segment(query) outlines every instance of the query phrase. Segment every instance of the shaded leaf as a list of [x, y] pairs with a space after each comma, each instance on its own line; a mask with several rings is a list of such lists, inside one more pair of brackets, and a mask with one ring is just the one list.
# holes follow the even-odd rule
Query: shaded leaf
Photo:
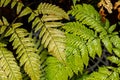
[[21, 17], [31, 13], [33, 11], [28, 7], [27, 7], [23, 10], [22, 11], [18, 17]]

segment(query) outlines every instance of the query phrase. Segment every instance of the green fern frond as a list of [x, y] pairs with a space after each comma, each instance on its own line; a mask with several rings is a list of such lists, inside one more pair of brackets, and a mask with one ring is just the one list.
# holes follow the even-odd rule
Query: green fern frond
[[[102, 50], [101, 43], [99, 38], [97, 39], [98, 38], [88, 41], [87, 41], [78, 36], [77, 36], [74, 34], [68, 34], [67, 32], [66, 37], [67, 35], [66, 42], [66, 52], [68, 64], [70, 64], [69, 66], [71, 67], [73, 71], [77, 74], [79, 70], [82, 74], [82, 72], [84, 68], [84, 64], [87, 68], [89, 60], [89, 56], [93, 58], [94, 59], [96, 54], [100, 57], [102, 54]], [[80, 60], [75, 60], [78, 58]], [[78, 61], [78, 63], [74, 62], [77, 61]], [[77, 65], [78, 64], [80, 65]]]
[[56, 59], [57, 58], [52, 57], [48, 57], [47, 61], [46, 62], [47, 67], [45, 68], [46, 74], [46, 79], [49, 80], [68, 80], [68, 76], [73, 76], [73, 73], [70, 67], [66, 65], [63, 64]]
[[78, 35], [86, 40], [91, 39], [89, 40], [94, 39], [95, 35], [95, 33], [91, 30], [84, 26], [84, 25], [77, 21], [78, 22], [70, 22], [66, 24], [64, 24], [66, 25], [61, 27], [67, 31], [65, 32], [76, 34], [74, 35]]
[[93, 72], [91, 75], [90, 73], [90, 77], [89, 75], [85, 80], [119, 80], [119, 76], [118, 69], [117, 68], [109, 67], [100, 67], [98, 71], [99, 72]]
[[[21, 80], [22, 79], [21, 73], [20, 73], [20, 68], [18, 66], [16, 62], [16, 61], [11, 51], [8, 51], [5, 47], [3, 47], [3, 45], [2, 46], [0, 45], [0, 71], [3, 70], [2, 72], [4, 71], [5, 74], [3, 74], [1, 75], [2, 80], [4, 80], [4, 78], [6, 77], [8, 80]], [[0, 44], [2, 44], [1, 42]], [[6, 75], [6, 76], [5, 76]], [[5, 77], [4, 77], [5, 76]]]
[[[88, 52], [86, 53], [86, 52], [87, 51], [83, 51], [83, 47], [81, 46], [86, 46], [84, 41], [78, 36], [72, 35], [73, 34], [69, 34], [65, 35], [67, 36], [66, 40], [67, 38], [66, 43], [66, 53], [67, 57], [66, 55], [67, 59], [66, 59], [69, 66], [73, 71], [73, 73], [74, 71], [77, 75], [79, 70], [82, 74], [82, 72], [84, 67], [83, 63], [86, 65], [88, 65], [89, 57], [88, 56]], [[87, 59], [84, 61], [83, 62], [84, 59], [83, 58]], [[88, 48], [84, 49], [84, 50], [88, 50], [86, 49]], [[74, 38], [72, 37], [74, 36]], [[83, 52], [84, 52], [85, 52], [84, 54]], [[84, 56], [85, 55], [87, 56]]]
[[100, 21], [101, 18], [99, 14], [94, 8], [94, 7], [88, 4], [85, 4], [81, 5], [77, 5], [73, 7], [71, 11], [69, 11], [69, 14], [73, 14], [71, 15], [75, 16], [76, 20], [83, 22], [81, 23], [87, 25], [91, 28], [93, 28], [95, 31], [100, 32], [106, 32], [106, 31], [102, 26], [101, 19]]

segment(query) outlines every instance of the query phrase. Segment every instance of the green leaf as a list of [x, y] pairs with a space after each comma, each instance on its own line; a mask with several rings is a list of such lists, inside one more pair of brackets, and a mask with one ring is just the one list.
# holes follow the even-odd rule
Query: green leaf
[[103, 40], [102, 38], [102, 41], [109, 52], [112, 53], [112, 44], [108, 36], [105, 36]]
[[112, 33], [113, 31], [114, 29], [115, 31], [116, 25], [115, 23], [114, 25], [110, 26], [110, 28], [108, 30], [109, 33]]
[[94, 72], [89, 75], [85, 80], [112, 80], [112, 79], [108, 77], [110, 77], [112, 72], [110, 71], [105, 67], [100, 67], [98, 71], [99, 72]]
[[106, 19], [105, 24], [105, 29], [108, 30], [110, 26], [110, 23], [108, 19]]
[[40, 21], [40, 19], [38, 17], [36, 18], [35, 19], [32, 23], [32, 28], [34, 28]]
[[31, 13], [30, 17], [28, 18], [28, 22], [31, 22], [36, 16], [36, 14], [35, 13]]
[[81, 54], [74, 54], [75, 60], [75, 65], [78, 71], [80, 71], [81, 75], [83, 73], [83, 69], [84, 67], [82, 59], [80, 55]]
[[74, 7], [75, 5], [77, 1], [78, 0], [72, 0], [73, 2]]
[[44, 24], [40, 22], [40, 23], [37, 24], [35, 29], [35, 33], [36, 32], [41, 29], [44, 25]]
[[120, 59], [120, 49], [116, 48], [113, 48], [113, 50], [116, 56], [118, 56]]
[[0, 6], [1, 8], [4, 4], [6, 0], [1, 0], [0, 2]]
[[110, 40], [116, 48], [120, 49], [120, 39], [118, 35], [114, 35], [116, 36], [112, 36], [110, 39]]
[[[46, 65], [48, 66], [45, 68], [45, 71], [46, 71], [46, 75], [45, 75], [48, 80], [68, 80], [68, 76], [69, 76], [69, 74], [71, 74], [71, 70], [69, 70], [70, 68], [68, 69], [67, 65], [66, 66], [64, 64], [61, 63], [55, 58], [54, 57], [48, 57], [48, 59], [46, 60]], [[69, 70], [69, 71], [68, 71]]]
[[0, 26], [3, 26], [3, 23], [0, 18]]
[[17, 1], [12, 1], [11, 5], [11, 9], [14, 8], [14, 7], [17, 3]]
[[[17, 5], [17, 11], [16, 11], [18, 15], [20, 13], [24, 5], [23, 4], [19, 2]], [[15, 6], [15, 3], [12, 5]]]
[[7, 45], [3, 43], [0, 42], [0, 47], [6, 47]]
[[13, 29], [11, 27], [6, 33], [5, 35], [6, 37], [11, 35], [13, 33]]
[[93, 41], [91, 41], [87, 43], [87, 46], [90, 57], [92, 57], [94, 60], [96, 53], [95, 52], [95, 48], [97, 47], [93, 46]]
[[100, 58], [102, 54], [101, 42], [100, 44], [100, 39], [94, 39], [93, 41], [93, 45], [95, 49], [95, 51]]
[[2, 16], [2, 18], [4, 25], [8, 26], [9, 24], [6, 18]]
[[59, 22], [45, 22], [45, 25], [47, 28], [52, 27], [59, 27], [65, 25], [63, 23]]
[[3, 7], [5, 7], [12, 1], [10, 0], [6, 0], [4, 3]]
[[58, 16], [62, 18], [69, 19], [69, 17], [64, 10], [60, 8], [57, 6], [47, 3], [40, 3], [37, 9], [38, 10], [40, 14], [45, 14], [43, 15], [50, 14]]
[[82, 45], [81, 54], [81, 55], [83, 62], [86, 66], [87, 68], [89, 59], [87, 47], [85, 44], [83, 47]]
[[120, 61], [117, 57], [113, 56], [108, 57], [106, 58], [113, 63], [114, 63], [120, 66]]
[[91, 40], [95, 37], [95, 35], [93, 31], [89, 29], [85, 26], [82, 24], [80, 23], [82, 22], [77, 22], [79, 21], [75, 22], [70, 22], [66, 24], [64, 24], [66, 25], [61, 27], [67, 31], [64, 32], [70, 33], [74, 33], [72, 34], [78, 35], [86, 40], [90, 39], [88, 40], [92, 39]]
[[69, 11], [69, 14], [72, 14], [72, 16], [75, 16], [75, 19], [81, 22], [83, 23], [81, 24], [88, 25], [88, 27], [93, 29], [97, 32], [106, 32], [106, 30], [102, 27], [101, 23], [102, 24], [100, 19], [101, 19], [100, 15], [99, 14], [95, 9], [94, 7], [88, 4], [84, 4], [82, 5], [78, 4], [78, 5], [73, 6], [72, 10]]
[[62, 20], [62, 18], [56, 15], [51, 15], [53, 14], [49, 15], [43, 15], [42, 20], [45, 21], [51, 21]]
[[23, 23], [16, 23], [12, 24], [13, 29], [15, 29], [23, 25]]
[[6, 30], [7, 26], [1, 26], [0, 29], [0, 34], [1, 34]]
[[119, 77], [119, 73], [117, 72], [113, 72], [108, 79], [109, 80], [119, 80], [120, 78]]
[[27, 7], [23, 10], [22, 11], [18, 17], [21, 17], [29, 14], [33, 11], [28, 7]]

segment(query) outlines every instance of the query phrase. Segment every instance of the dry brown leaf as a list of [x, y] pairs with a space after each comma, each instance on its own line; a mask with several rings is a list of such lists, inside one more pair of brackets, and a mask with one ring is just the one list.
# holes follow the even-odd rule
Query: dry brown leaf
[[120, 6], [120, 1], [116, 2], [115, 1], [114, 9], [115, 9], [119, 8], [117, 7]]
[[100, 16], [101, 14], [102, 19], [101, 19], [104, 23], [106, 19], [106, 17], [105, 19], [106, 15], [105, 12], [103, 8], [102, 6], [99, 12]]
[[98, 3], [98, 7], [105, 7], [103, 8], [107, 9], [108, 13], [112, 13], [113, 6], [110, 0], [102, 0]]

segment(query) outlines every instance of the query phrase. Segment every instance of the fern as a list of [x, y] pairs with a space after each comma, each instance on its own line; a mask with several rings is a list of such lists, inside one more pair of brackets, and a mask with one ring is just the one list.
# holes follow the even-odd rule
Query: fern
[[[43, 3], [41, 2], [35, 10], [31, 9], [30, 7], [25, 5], [21, 2], [17, 0], [0, 0], [0, 8], [5, 7], [11, 9], [15, 12], [15, 18], [11, 21], [9, 22], [6, 17], [2, 16], [0, 20], [0, 80], [29, 80], [27, 79], [36, 80], [68, 80], [73, 78], [75, 73], [78, 77], [80, 73], [80, 78], [77, 80], [109, 80], [113, 79], [115, 80], [119, 80], [120, 68], [120, 39], [118, 35], [118, 32], [115, 32], [116, 24], [110, 26], [110, 24], [108, 20], [104, 23], [101, 21], [101, 17], [97, 11], [92, 6], [88, 4], [78, 5], [74, 5], [70, 11], [68, 11], [68, 14], [65, 11], [57, 6], [47, 3]], [[102, 47], [105, 47], [110, 54], [113, 55], [107, 58], [110, 62], [116, 64], [116, 67], [106, 66], [99, 67], [98, 71], [93, 72], [89, 74], [84, 70], [84, 69], [88, 67], [90, 58], [94, 59], [97, 54], [100, 58], [102, 54]], [[28, 32], [25, 28], [27, 25], [20, 21], [25, 17], [28, 18], [28, 24], [30, 24], [29, 28], [32, 30]], [[64, 23], [63, 24], [61, 20], [65, 19], [69, 20], [69, 15], [67, 14], [72, 15], [72, 17], [75, 17], [75, 21], [71, 22]]]
[[[32, 80], [36, 79], [37, 80], [39, 79], [40, 75], [40, 70], [39, 72], [40, 64], [39, 66], [40, 61], [39, 63], [39, 58], [37, 54], [36, 53], [36, 49], [34, 48], [34, 44], [31, 38], [27, 37], [26, 37], [28, 33], [27, 32], [26, 30], [22, 29], [15, 29], [13, 32], [12, 37], [11, 35], [10, 41], [13, 41], [13, 48], [16, 49], [17, 49], [16, 54], [18, 54], [18, 58], [20, 58], [20, 66], [23, 66], [24, 64], [24, 68], [27, 73], [28, 73]], [[19, 45], [16, 45], [17, 44]], [[37, 68], [34, 68], [35, 67]]]
[[62, 28], [66, 30], [67, 33], [72, 33], [76, 35], [78, 35], [85, 39], [85, 40], [92, 39], [90, 40], [94, 39], [95, 35], [95, 33], [91, 30], [85, 27], [84, 25], [77, 21], [78, 22], [72, 22], [68, 23], [64, 26]]
[[114, 56], [109, 56], [107, 59], [111, 61], [112, 63], [117, 64], [117, 67], [105, 66], [107, 67], [99, 67], [99, 68], [98, 72], [94, 72], [89, 75], [90, 76], [83, 78], [86, 80], [97, 80], [95, 79], [100, 80], [119, 80], [120, 68], [120, 59]]
[[[98, 72], [92, 72], [94, 73], [90, 74], [90, 76], [89, 76], [84, 80], [119, 80], [119, 72], [116, 70], [119, 70], [112, 67], [100, 67]], [[112, 71], [111, 72], [111, 70], [112, 70]]]
[[0, 70], [1, 74], [0, 75], [2, 80], [18, 80], [22, 79], [21, 72], [20, 74], [20, 69], [17, 64], [15, 59], [11, 51], [7, 50], [5, 47], [6, 45], [2, 43], [0, 43]]
[[60, 61], [53, 57], [49, 57], [46, 62], [47, 67], [45, 68], [46, 74], [46, 78], [49, 80], [61, 80], [65, 79], [63, 80], [68, 80], [68, 76], [72, 77], [73, 75], [73, 73], [70, 67], [66, 65], [61, 63]]
[[[17, 19], [30, 13], [31, 11], [32, 10], [28, 7], [24, 8], [24, 5], [21, 3], [16, 1], [12, 1], [14, 2], [11, 2], [11, 7], [14, 8], [16, 4], [17, 10], [16, 9], [18, 16], [19, 17], [16, 17], [10, 25], [7, 20], [7, 18], [6, 20], [3, 16], [3, 20], [2, 18], [1, 23], [3, 23], [3, 26], [2, 25], [1, 30], [4, 25], [5, 27], [6, 25], [6, 29], [4, 29], [2, 33], [1, 32], [2, 36], [11, 36], [9, 41], [14, 43], [11, 44], [13, 45], [13, 49], [16, 49], [17, 59], [18, 59], [20, 63], [20, 67], [24, 66], [24, 68], [25, 72], [29, 75], [32, 80], [39, 80], [40, 78], [40, 63], [39, 59], [40, 59], [38, 55], [35, 53], [37, 53], [37, 49], [35, 48], [35, 44], [33, 43], [33, 39], [28, 37], [29, 33], [26, 30], [22, 28], [17, 28], [24, 24], [20, 23], [16, 23], [16, 21]], [[19, 76], [17, 76], [18, 73], [15, 73], [17, 75], [12, 74], [10, 74], [10, 78], [8, 79], [13, 80], [18, 80], [16, 79], [20, 80]], [[12, 57], [9, 54], [10, 58]], [[15, 69], [14, 71], [17, 72]], [[12, 69], [7, 69], [10, 70]], [[9, 71], [12, 72], [13, 72], [13, 71]], [[4, 4], [6, 4], [5, 2]], [[20, 74], [20, 71], [19, 72]]]
[[101, 24], [102, 24], [100, 18], [101, 20], [101, 18], [97, 11], [93, 8], [94, 7], [88, 4], [84, 4], [82, 5], [77, 5], [73, 7], [71, 11], [69, 11], [69, 14], [73, 14], [71, 15], [75, 16], [76, 20], [80, 21], [84, 24], [88, 25], [89, 27], [94, 29], [95, 31], [100, 32], [106, 32], [104, 28], [103, 28]]
[[[44, 46], [44, 48], [48, 48], [49, 55], [50, 54], [54, 56], [61, 61], [64, 61], [65, 59], [65, 55], [64, 51], [65, 47], [65, 41], [64, 43], [65, 36], [63, 32], [57, 29], [59, 27], [63, 25], [61, 22], [55, 22], [56, 20], [60, 20], [64, 18], [68, 19], [68, 17], [66, 13], [60, 8], [54, 5], [53, 5], [46, 3], [41, 3], [38, 7], [36, 11], [32, 13], [28, 20], [29, 22], [33, 20], [32, 24], [33, 30], [34, 28], [36, 33], [39, 30], [41, 30], [39, 36], [39, 38], [43, 39], [42, 40], [41, 42]], [[37, 16], [41, 14], [42, 14], [44, 15], [41, 18]], [[54, 16], [54, 20], [53, 18]], [[38, 14], [35, 14], [36, 13]]]
[[[109, 27], [109, 21], [106, 21], [106, 23], [102, 23], [100, 20], [101, 18], [94, 8], [90, 5], [85, 4], [81, 5], [78, 5], [74, 6], [72, 10], [68, 13], [75, 17], [76, 21], [77, 22], [70, 22], [66, 24], [62, 28], [65, 30], [67, 38], [66, 42], [67, 46], [66, 47], [66, 51], [68, 63], [72, 70], [77, 74], [79, 70], [82, 74], [85, 64], [87, 66], [89, 61], [89, 57], [95, 58], [96, 54], [100, 57], [101, 57], [102, 53], [102, 42], [104, 45], [111, 54], [113, 49], [116, 55], [119, 55], [119, 53], [118, 49], [114, 49], [112, 44], [116, 44], [114, 43], [118, 42], [119, 45], [119, 43], [118, 41], [111, 41], [112, 36], [116, 35], [116, 33], [113, 33], [114, 29], [115, 29], [115, 25], [113, 25]], [[114, 38], [113, 38], [113, 39], [117, 40]], [[79, 62], [74, 62], [77, 61]]]

